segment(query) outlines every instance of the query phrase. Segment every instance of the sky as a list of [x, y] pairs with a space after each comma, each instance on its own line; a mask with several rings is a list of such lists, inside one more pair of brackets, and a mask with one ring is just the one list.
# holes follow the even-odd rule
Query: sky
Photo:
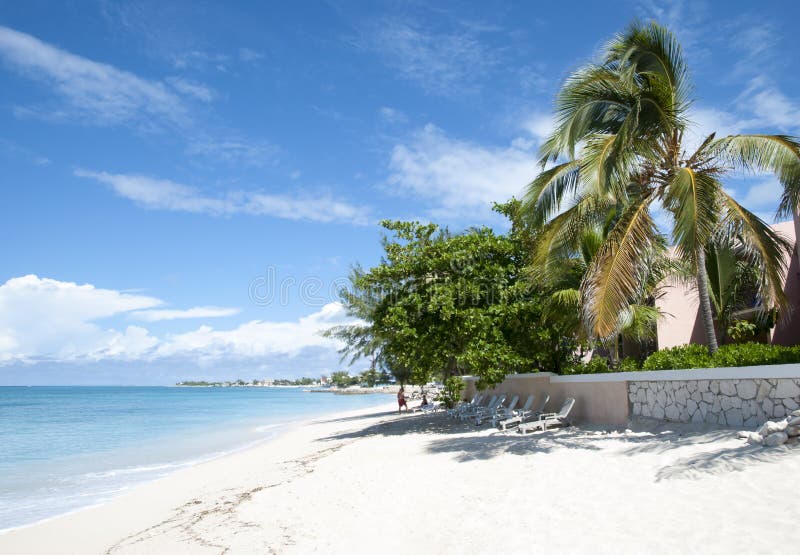
[[[380, 261], [381, 219], [431, 220], [456, 230], [480, 224], [505, 229], [490, 205], [520, 193], [537, 172], [536, 150], [551, 129], [553, 96], [569, 72], [597, 56], [603, 44], [635, 18], [658, 21], [672, 29], [683, 43], [695, 86], [693, 142], [709, 133], [762, 132], [800, 134], [800, 35], [792, 29], [800, 14], [797, 2], [657, 2], [630, 0], [595, 2], [292, 2], [147, 2], [0, 0], [0, 384], [170, 384], [180, 380], [318, 376], [342, 368], [335, 343], [319, 331], [350, 321], [336, 295], [354, 262], [368, 267]], [[760, 175], [732, 177], [725, 186], [747, 207], [772, 222], [781, 190], [774, 177]]]

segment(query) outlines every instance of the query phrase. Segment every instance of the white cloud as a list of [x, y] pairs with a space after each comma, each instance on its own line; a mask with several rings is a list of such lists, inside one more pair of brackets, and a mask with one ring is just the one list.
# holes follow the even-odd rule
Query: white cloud
[[407, 143], [396, 145], [391, 154], [389, 184], [398, 190], [434, 201], [438, 206], [431, 211], [432, 216], [449, 218], [472, 217], [485, 217], [489, 215], [492, 202], [506, 200], [512, 196], [520, 196], [524, 188], [537, 174], [535, 142], [525, 139], [517, 139], [505, 147], [487, 146], [450, 138], [440, 129], [430, 124], [412, 136]]
[[263, 141], [248, 140], [237, 136], [230, 136], [226, 138], [195, 138], [187, 146], [186, 153], [192, 156], [197, 156], [234, 165], [246, 165], [259, 167], [273, 164], [277, 159], [280, 149], [273, 144]]
[[333, 326], [350, 321], [347, 317], [343, 306], [338, 302], [325, 305], [317, 312], [293, 322], [274, 322], [258, 320], [248, 322], [230, 330], [217, 330], [205, 325], [188, 333], [169, 335], [155, 353], [157, 357], [196, 356], [207, 358], [239, 357], [248, 358], [275, 355], [298, 356], [304, 349], [317, 348], [336, 349], [338, 345], [335, 341], [322, 336], [320, 332]]
[[360, 38], [356, 40], [356, 46], [378, 53], [387, 65], [399, 73], [401, 77], [416, 82], [429, 92], [443, 94], [475, 92], [477, 83], [497, 62], [493, 53], [478, 39], [475, 30], [462, 26], [450, 32], [436, 32], [425, 28], [417, 22], [408, 19], [386, 18], [374, 22], [365, 28]]
[[[165, 120], [175, 123], [186, 121], [186, 108], [181, 97], [173, 92], [163, 83], [142, 78], [108, 64], [100, 63], [75, 55], [46, 43], [30, 35], [0, 25], [0, 57], [11, 67], [25, 75], [50, 85], [65, 103], [65, 108], [47, 111], [63, 117], [74, 117], [97, 124], [108, 125], [138, 120], [143, 116], [149, 117], [151, 126]], [[20, 112], [37, 114], [45, 111], [35, 108], [23, 108]]]
[[141, 353], [154, 345], [154, 339], [141, 328], [131, 326], [123, 331], [100, 327], [95, 321], [131, 311], [151, 308], [161, 304], [160, 300], [146, 296], [129, 294], [107, 289], [27, 275], [10, 279], [0, 286], [0, 361], [46, 358], [65, 360], [80, 358], [101, 358], [119, 353], [124, 345], [127, 353]]
[[188, 317], [214, 317], [229, 309], [202, 307], [184, 311], [150, 310], [162, 304], [161, 300], [151, 297], [29, 275], [10, 279], [0, 286], [0, 363], [59, 363], [89, 361], [154, 361], [160, 359], [188, 358], [192, 360], [246, 360], [258, 357], [260, 363], [269, 362], [262, 357], [294, 357], [316, 352], [327, 352], [334, 355], [340, 344], [319, 334], [332, 326], [352, 321], [340, 303], [330, 303], [311, 314], [293, 321], [276, 321], [254, 320], [226, 330], [218, 330], [203, 324], [193, 331], [156, 337], [144, 327], [131, 325], [119, 330], [103, 323], [104, 319], [128, 315], [149, 321]]
[[200, 83], [179, 77], [171, 77], [166, 80], [175, 90], [181, 93], [195, 98], [204, 102], [211, 102], [216, 97], [216, 93], [210, 88]]
[[208, 306], [206, 307], [194, 307], [187, 309], [155, 309], [135, 311], [131, 313], [131, 317], [135, 319], [150, 322], [169, 320], [186, 319], [212, 318], [232, 316], [239, 313], [241, 309], [235, 308], [231, 308]]
[[369, 221], [365, 208], [337, 200], [328, 195], [293, 197], [248, 191], [233, 191], [219, 198], [206, 195], [196, 188], [166, 180], [137, 175], [114, 174], [81, 170], [75, 170], [75, 176], [90, 178], [109, 186], [119, 195], [149, 209], [179, 211], [224, 216], [237, 214], [262, 215], [292, 220], [303, 220], [327, 223], [336, 222], [364, 225]]
[[383, 120], [389, 123], [403, 123], [407, 122], [408, 118], [402, 111], [389, 107], [381, 107], [379, 110], [379, 114]]
[[765, 84], [762, 79], [755, 79], [739, 101], [744, 109], [750, 109], [759, 122], [784, 132], [800, 130], [800, 106], [789, 98], [776, 87]]

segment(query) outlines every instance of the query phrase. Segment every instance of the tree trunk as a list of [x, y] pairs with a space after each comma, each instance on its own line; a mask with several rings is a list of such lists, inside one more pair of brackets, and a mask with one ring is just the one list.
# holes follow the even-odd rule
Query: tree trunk
[[698, 250], [697, 259], [697, 282], [699, 301], [699, 307], [700, 313], [706, 333], [708, 349], [711, 354], [715, 353], [718, 348], [717, 338], [715, 331], [710, 299], [708, 288], [708, 281], [707, 272], [705, 264], [705, 253], [702, 248]]

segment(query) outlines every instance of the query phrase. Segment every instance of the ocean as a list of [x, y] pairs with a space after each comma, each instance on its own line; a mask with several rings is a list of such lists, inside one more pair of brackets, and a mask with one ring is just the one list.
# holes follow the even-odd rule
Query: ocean
[[178, 469], [234, 451], [276, 436], [288, 422], [336, 412], [369, 407], [394, 400], [386, 394], [352, 395], [314, 394], [293, 388], [121, 387], [0, 387], [0, 532], [104, 502], [134, 486], [163, 476]]

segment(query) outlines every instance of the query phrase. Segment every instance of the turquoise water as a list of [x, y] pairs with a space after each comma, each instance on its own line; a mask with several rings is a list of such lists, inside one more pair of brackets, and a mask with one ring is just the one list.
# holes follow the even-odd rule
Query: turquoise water
[[157, 478], [175, 470], [275, 436], [286, 422], [334, 412], [375, 406], [393, 399], [384, 394], [346, 396], [306, 393], [294, 388], [85, 387], [0, 387], [0, 530], [16, 527], [103, 502], [137, 484]]

